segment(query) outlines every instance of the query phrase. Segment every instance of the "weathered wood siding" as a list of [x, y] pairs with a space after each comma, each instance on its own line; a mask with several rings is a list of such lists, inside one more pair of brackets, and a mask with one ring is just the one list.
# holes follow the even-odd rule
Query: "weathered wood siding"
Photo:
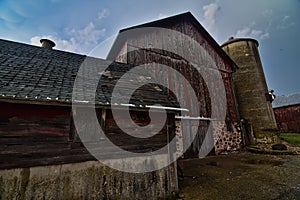
[[293, 105], [275, 108], [273, 109], [274, 111], [275, 116], [278, 128], [281, 132], [295, 132], [300, 133], [300, 104], [295, 104], [297, 105]]
[[[117, 171], [102, 164], [93, 157], [82, 144], [71, 119], [71, 107], [24, 104], [8, 103], [0, 103], [1, 110], [0, 117], [0, 199], [99, 199], [117, 199], [121, 198], [130, 199], [146, 199], [169, 198], [178, 190], [177, 179], [176, 162], [162, 169], [153, 172], [136, 174]], [[168, 114], [168, 119], [160, 133], [147, 139], [137, 139], [129, 136], [121, 131], [117, 126], [110, 110], [98, 108], [96, 112], [100, 123], [109, 139], [116, 145], [127, 151], [138, 152], [151, 152], [165, 145], [169, 139], [168, 134], [174, 135], [174, 114]], [[144, 160], [139, 157], [126, 157], [120, 152], [111, 152], [102, 140], [91, 141], [102, 155], [108, 154], [107, 159], [112, 159], [115, 164], [121, 165], [126, 159], [143, 166]], [[142, 111], [130, 111], [133, 121], [142, 126], [147, 125], [150, 121], [147, 110]], [[92, 132], [94, 128], [89, 122], [90, 116], [86, 116], [86, 122], [82, 128]], [[168, 153], [159, 155], [158, 162], [167, 161]], [[129, 123], [127, 118], [121, 119], [121, 123]], [[152, 166], [159, 164], [151, 161]], [[161, 120], [159, 117], [153, 120]], [[83, 107], [79, 109], [90, 109]]]
[[[124, 117], [114, 119], [112, 115], [111, 110], [108, 110], [107, 115], [107, 120], [105, 130], [106, 135], [115, 145], [120, 146], [125, 150], [139, 153], [140, 152], [149, 152], [157, 150], [167, 145], [170, 140], [175, 136], [174, 126], [175, 120], [174, 122], [174, 116], [171, 115], [167, 116], [173, 120], [169, 120], [169, 128], [168, 125], [168, 120], [158, 134], [154, 132], [148, 134], [152, 135], [154, 136], [147, 138], [138, 138], [139, 134], [136, 130], [132, 128], [130, 132], [133, 135], [131, 136], [123, 132], [117, 125], [115, 121], [117, 119], [119, 123], [126, 124], [130, 124], [128, 120], [133, 120], [137, 125], [142, 126], [147, 126], [150, 122], [154, 124], [160, 122], [162, 119], [159, 114], [154, 118], [150, 120], [149, 116], [147, 112], [138, 111], [134, 112], [131, 112], [132, 119], [128, 119]], [[124, 111], [118, 111], [121, 112], [126, 112]], [[115, 135], [118, 134], [118, 136]], [[133, 136], [136, 135], [136, 137]]]
[[69, 137], [70, 119], [70, 108], [61, 106], [60, 107], [56, 106], [36, 105], [28, 104], [6, 103], [0, 103], [1, 110], [0, 115], [0, 137], [14, 137], [18, 138], [27, 137], [43, 138], [47, 138], [47, 136], [57, 136], [57, 138], [63, 138], [65, 139]]
[[73, 149], [70, 144], [70, 139], [71, 111], [70, 107], [26, 104], [8, 103], [0, 103], [1, 110], [0, 115], [0, 147], [1, 151], [0, 156], [0, 168], [2, 169], [20, 167], [26, 167], [43, 165], [68, 163], [94, 159], [84, 148], [77, 149]]
[[[71, 107], [6, 103], [1, 103], [0, 122], [0, 169], [20, 167], [26, 167], [55, 164], [59, 164], [79, 162], [96, 159], [86, 150], [76, 132], [73, 121], [71, 119]], [[98, 108], [96, 112], [98, 116], [98, 120], [109, 139], [116, 145], [128, 151], [137, 152], [151, 152], [165, 146], [174, 136], [174, 114], [168, 114], [168, 120], [165, 124], [164, 128], [157, 134], [152, 137], [145, 139], [139, 139], [128, 135], [118, 128], [110, 110], [104, 110]], [[79, 127], [86, 129], [91, 133], [95, 134], [96, 140], [90, 141], [98, 149], [100, 154], [107, 155], [105, 158], [109, 159], [116, 158], [124, 158], [123, 152], [112, 152], [107, 145], [106, 139], [101, 141], [95, 132], [95, 124], [89, 124], [91, 116], [86, 116], [86, 122]], [[142, 126], [147, 125], [150, 121], [147, 110], [142, 111], [130, 111], [133, 120], [138, 124]], [[129, 119], [119, 119], [123, 123], [127, 124]], [[103, 111], [107, 112], [103, 119]], [[161, 120], [158, 115], [157, 120]], [[84, 110], [89, 108], [80, 108]]]
[[[209, 81], [214, 82], [217, 88], [218, 84], [215, 79], [210, 81], [209, 74], [202, 73], [200, 76], [197, 69], [201, 71], [201, 67], [196, 65], [196, 70], [185, 58], [192, 58], [192, 61], [198, 61], [198, 63], [202, 63], [203, 55], [195, 49], [194, 45], [187, 43], [190, 41], [181, 40], [176, 34], [172, 35], [162, 35], [158, 32], [154, 32], [152, 33], [146, 33], [146, 35], [137, 36], [136, 34], [134, 38], [128, 38], [121, 51], [122, 57], [127, 57], [119, 60], [129, 63], [128, 64], [138, 65], [150, 63], [157, 63], [169, 66], [179, 71], [190, 82], [194, 89], [200, 103], [200, 116], [210, 117], [210, 97], [218, 94], [209, 94], [206, 84], [204, 81], [203, 76]], [[237, 113], [235, 105], [234, 94], [232, 86], [232, 81], [230, 75], [233, 71], [232, 68], [232, 64], [218, 53], [215, 47], [213, 47], [199, 30], [189, 21], [184, 20], [176, 22], [176, 24], [165, 24], [163, 27], [180, 32], [190, 37], [200, 44], [208, 53], [212, 58], [221, 74], [225, 89], [227, 101], [227, 117], [232, 121], [237, 121]], [[138, 47], [142, 46], [160, 46], [159, 44], [155, 44], [155, 41], [159, 43], [164, 42], [163, 46], [170, 45], [167, 41], [176, 41], [176, 46], [174, 51], [180, 52], [180, 55], [175, 55], [174, 53], [156, 49], [150, 49], [146, 50]], [[166, 74], [161, 74], [161, 77], [170, 79], [169, 89], [178, 90], [182, 85], [176, 82], [176, 77], [170, 77]], [[189, 102], [189, 95], [185, 89], [181, 97], [185, 98], [187, 102], [191, 104], [193, 102]], [[160, 72], [154, 72], [155, 76]], [[187, 47], [189, 47], [190, 51], [187, 51]], [[129, 53], [125, 53], [126, 48]], [[162, 37], [164, 38], [156, 39], [158, 37]], [[220, 52], [222, 48], [218, 47]]]
[[[192, 60], [201, 63], [203, 56], [207, 56], [195, 50], [195, 45], [191, 44], [187, 41], [183, 40], [176, 34], [165, 35], [158, 31], [150, 32], [145, 32], [140, 35], [134, 34], [133, 38], [127, 38], [116, 59], [119, 61], [138, 66], [144, 64], [151, 63], [154, 65], [162, 64], [173, 68], [180, 72], [190, 83], [194, 89], [200, 104], [199, 112], [201, 116], [211, 118], [211, 98], [218, 98], [216, 94], [210, 94], [207, 85], [204, 80], [209, 81], [215, 87], [219, 87], [219, 83], [208, 74], [212, 73], [216, 73], [212, 70], [217, 70], [221, 75], [225, 90], [227, 103], [226, 112], [226, 125], [231, 124], [232, 127], [237, 125], [238, 117], [231, 76], [233, 69], [232, 63], [219, 52], [223, 50], [216, 44], [211, 43], [207, 37], [193, 22], [186, 19], [179, 20], [173, 23], [164, 23], [160, 24], [161, 27], [177, 31], [189, 36], [201, 45], [208, 53], [212, 58], [218, 69], [210, 69], [211, 71], [207, 70], [200, 75], [197, 71], [199, 68], [200, 72], [203, 66], [196, 66], [196, 70], [185, 58], [192, 58]], [[179, 97], [185, 99], [186, 105], [181, 105], [187, 107], [194, 104], [190, 101], [190, 96], [184, 85], [176, 81], [176, 77], [172, 77], [168, 74], [160, 72], [158, 66], [157, 71], [153, 72], [154, 76], [160, 78], [169, 80], [169, 89], [175, 91], [179, 91]], [[203, 128], [204, 126], [202, 122], [200, 123], [198, 134], [203, 134], [197, 136], [188, 153], [192, 149], [199, 149], [206, 132], [207, 128]], [[174, 52], [179, 52], [180, 56], [164, 50], [152, 48], [146, 49], [141, 47], [149, 46], [150, 47], [160, 46], [159, 43], [163, 42], [163, 46], [170, 45], [169, 41], [176, 41]], [[192, 158], [198, 152], [195, 152], [191, 154]], [[220, 107], [219, 111], [224, 108]], [[193, 116], [193, 111], [190, 116]]]

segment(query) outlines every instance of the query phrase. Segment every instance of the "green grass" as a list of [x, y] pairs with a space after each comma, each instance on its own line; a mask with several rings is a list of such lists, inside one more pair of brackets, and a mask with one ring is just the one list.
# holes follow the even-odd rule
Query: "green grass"
[[300, 133], [281, 133], [280, 136], [282, 138], [287, 142], [294, 145], [300, 146]]

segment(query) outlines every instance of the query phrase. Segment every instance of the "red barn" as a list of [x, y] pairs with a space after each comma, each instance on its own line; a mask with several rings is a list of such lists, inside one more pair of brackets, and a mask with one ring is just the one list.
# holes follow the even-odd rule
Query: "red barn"
[[[121, 31], [108, 57], [114, 62], [51, 49], [52, 43], [43, 39], [43, 48], [0, 39], [0, 159], [0, 198], [11, 199], [17, 196], [24, 199], [42, 198], [47, 199], [53, 198], [86, 199], [101, 195], [102, 199], [116, 199], [123, 197], [128, 199], [167, 198], [178, 190], [176, 162], [160, 170], [142, 174], [132, 174], [110, 169], [98, 163], [84, 145], [90, 144], [101, 158], [114, 160], [118, 166], [123, 166], [126, 159], [141, 165], [156, 166], [161, 163], [144, 161], [138, 156], [126, 157], [123, 150], [135, 153], [150, 153], [167, 146], [160, 156], [162, 162], [169, 159], [175, 148], [179, 151], [184, 147], [188, 149], [184, 157], [201, 157], [205, 148], [209, 151], [216, 141], [214, 152], [233, 151], [239, 149], [242, 141], [242, 136], [239, 124], [238, 107], [236, 103], [232, 79], [232, 74], [238, 68], [235, 64], [190, 12], [127, 29]], [[197, 99], [193, 101], [186, 84], [177, 81], [176, 77], [168, 74], [160, 74], [161, 78], [169, 81], [168, 87], [146, 82], [156, 78], [153, 74], [142, 70], [135, 71], [132, 77], [122, 80], [123, 75], [140, 65], [153, 62], [168, 66], [181, 73], [193, 88]], [[119, 127], [129, 125], [131, 120], [140, 127], [155, 123], [165, 122], [158, 133], [148, 138], [133, 138]], [[181, 34], [164, 34], [164, 32], [136, 32], [128, 37], [122, 37], [123, 33], [140, 28], [150, 27], [168, 29]], [[224, 89], [225, 104], [214, 109], [214, 101], [223, 96], [217, 93], [219, 87]], [[91, 110], [107, 138], [97, 137], [98, 130], [94, 123], [94, 116], [84, 113]], [[133, 88], [128, 82], [145, 84], [134, 91], [128, 103], [125, 97]], [[154, 46], [161, 44], [169, 46], [169, 42], [176, 44], [173, 49], [165, 50]], [[183, 107], [178, 102], [172, 91], [178, 92], [185, 101]], [[190, 111], [190, 115], [186, 116], [184, 112], [195, 103], [199, 103], [199, 108]], [[166, 109], [166, 121], [162, 115], [148, 116], [156, 113], [160, 113], [160, 109]], [[176, 147], [167, 144], [177, 136], [178, 141]], [[115, 149], [106, 145], [108, 140], [121, 148]], [[114, 118], [112, 109], [116, 106], [119, 114], [118, 118]], [[214, 118], [214, 113], [224, 113], [224, 119]], [[78, 116], [84, 116], [84, 123], [75, 123]], [[141, 133], [134, 128], [128, 132], [136, 136]], [[151, 45], [156, 48], [142, 48], [142, 44]], [[211, 74], [218, 74], [220, 79], [213, 79]], [[81, 131], [86, 131], [91, 136], [81, 135]], [[194, 44], [199, 45], [200, 51], [195, 50]], [[117, 82], [121, 86], [115, 91]], [[153, 114], [149, 113], [150, 108], [154, 109]], [[216, 68], [210, 68], [211, 64], [215, 64]], [[78, 78], [82, 84], [76, 85]], [[150, 128], [149, 134], [156, 132]], [[175, 49], [183, 55], [174, 53]], [[187, 57], [194, 58], [192, 63]], [[206, 141], [207, 132], [211, 133]], [[80, 71], [82, 65], [87, 67]], [[129, 113], [131, 118], [124, 117]], [[128, 113], [124, 107], [129, 107]], [[210, 90], [211, 86], [217, 90]], [[211, 124], [215, 125], [210, 129]]]
[[[131, 159], [123, 152], [144, 153], [150, 153], [165, 146], [175, 137], [175, 113], [178, 106], [177, 102], [169, 96], [165, 89], [157, 85], [146, 84], [135, 91], [128, 102], [124, 101], [123, 96], [129, 88], [120, 78], [134, 66], [128, 65], [61, 51], [3, 40], [0, 40], [0, 181], [0, 199], [12, 199], [18, 196], [22, 199], [34, 199], [38, 198], [49, 199], [65, 199], [93, 198], [114, 199], [121, 195], [125, 198], [136, 198], [140, 199], [154, 196], [166, 198], [177, 190], [176, 167], [176, 162], [162, 169], [146, 174], [132, 174], [106, 168], [103, 164], [96, 162], [95, 154], [102, 159], [107, 159], [122, 163], [126, 160], [132, 159], [136, 165], [144, 164], [141, 158], [137, 154]], [[157, 114], [151, 123], [165, 122], [157, 134], [147, 138], [137, 138], [140, 133], [133, 129], [129, 131], [133, 136], [124, 133], [115, 122], [118, 121], [126, 125], [132, 120], [140, 127], [150, 124], [149, 111], [150, 106], [158, 103], [167, 108], [167, 117], [166, 121]], [[118, 112], [121, 118], [114, 118], [112, 113], [111, 98], [113, 89], [117, 82], [123, 87], [115, 93]], [[132, 81], [137, 83], [152, 78], [149, 74], [139, 72], [131, 77]], [[83, 123], [77, 123], [76, 130], [74, 121], [77, 116], [85, 117]], [[99, 137], [97, 128], [100, 124], [106, 137]], [[169, 155], [168, 149], [159, 155], [164, 161]], [[129, 104], [130, 117], [126, 119], [126, 108], [125, 103]], [[150, 166], [154, 167], [161, 163], [149, 162]], [[75, 78], [82, 81], [81, 85], [76, 85]], [[109, 141], [120, 148], [111, 148]], [[81, 131], [85, 131], [86, 135], [79, 137]], [[160, 109], [154, 109], [154, 113], [160, 113]], [[95, 113], [96, 119], [91, 115], [86, 112]], [[81, 70], [80, 66], [86, 66]], [[91, 147], [88, 152], [87, 146]]]
[[[189, 81], [197, 95], [197, 101], [200, 103], [199, 116], [191, 116], [182, 121], [178, 126], [187, 126], [193, 129], [198, 129], [197, 135], [191, 146], [185, 154], [185, 157], [203, 157], [200, 152], [206, 136], [208, 125], [215, 122], [211, 119], [214, 105], [212, 99], [221, 95], [209, 90], [209, 85], [213, 85], [212, 87], [217, 88], [222, 84], [224, 84], [226, 99], [225, 105], [217, 107], [221, 113], [222, 109], [226, 108], [226, 118], [216, 126], [213, 135], [219, 135], [219, 138], [215, 137], [214, 140], [218, 140], [215, 146], [215, 152], [217, 153], [239, 149], [242, 139], [242, 137], [239, 126], [239, 118], [232, 80], [232, 74], [237, 68], [236, 64], [230, 58], [210, 35], [193, 16], [190, 12], [121, 30], [107, 58], [107, 59], [134, 65], [141, 65], [149, 63], [157, 63], [171, 67], [180, 72]], [[178, 82], [176, 78], [163, 74], [161, 79], [165, 78], [169, 80], [169, 89], [176, 91], [180, 91], [184, 84]], [[185, 90], [181, 95], [185, 98], [187, 107], [194, 104], [189, 98], [189, 91]], [[209, 77], [209, 73], [220, 73], [222, 81]], [[191, 138], [189, 131], [185, 131], [182, 136], [184, 141]], [[194, 127], [194, 123], [195, 119], [200, 120], [199, 127]], [[207, 57], [211, 58], [210, 62], [203, 62]], [[209, 65], [214, 62], [216, 66], [214, 69]], [[160, 76], [159, 72], [154, 72], [155, 76]], [[196, 71], [200, 71], [201, 75]]]
[[281, 132], [295, 132], [300, 133], [300, 94], [291, 94], [293, 95], [284, 96], [280, 96], [275, 99], [273, 103], [273, 108], [277, 124], [278, 127]]

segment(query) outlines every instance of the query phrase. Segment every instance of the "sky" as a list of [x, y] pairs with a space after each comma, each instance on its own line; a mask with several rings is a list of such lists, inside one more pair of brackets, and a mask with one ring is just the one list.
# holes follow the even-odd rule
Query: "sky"
[[56, 49], [74, 52], [86, 55], [93, 55], [94, 47], [102, 46], [100, 57], [103, 57], [120, 29], [144, 23], [185, 12], [190, 11], [220, 45], [230, 37], [250, 37], [258, 40], [260, 53], [267, 82], [269, 88], [274, 90], [276, 95], [286, 95], [294, 93], [300, 93], [300, 86], [299, 82], [300, 76], [300, 40], [298, 36], [300, 29], [300, 0], [192, 0], [153, 0], [149, 1], [143, 0], [57, 0], [0, 0], [0, 38], [40, 46], [39, 38], [48, 38], [56, 42]]

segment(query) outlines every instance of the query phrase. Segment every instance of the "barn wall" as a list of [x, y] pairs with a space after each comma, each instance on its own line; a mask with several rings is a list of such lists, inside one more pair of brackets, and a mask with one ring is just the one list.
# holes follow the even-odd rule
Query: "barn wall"
[[[0, 170], [0, 199], [18, 199], [22, 200], [39, 199], [47, 199], [51, 200], [62, 199], [147, 199], [167, 198], [172, 196], [178, 191], [176, 169], [176, 162], [168, 167], [157, 171], [147, 173], [137, 174], [121, 172], [107, 167], [96, 161], [89, 161], [87, 162], [59, 165], [54, 165], [41, 167], [21, 168], [6, 170]], [[139, 163], [139, 158], [134, 158], [134, 163]], [[161, 157], [163, 160], [167, 158]]]
[[[140, 138], [140, 132], [130, 125], [130, 121], [132, 121], [136, 124], [140, 126], [147, 126], [150, 122], [154, 124], [163, 121], [162, 115], [158, 113], [151, 121], [148, 112], [140, 111], [130, 111], [131, 117], [129, 120], [126, 116], [126, 110], [118, 110], [119, 116], [113, 116], [112, 111], [106, 109], [104, 126], [102, 126], [102, 129], [105, 133], [106, 138], [93, 137], [89, 139], [85, 139], [85, 143], [97, 144], [95, 145], [102, 148], [98, 152], [102, 157], [111, 156], [117, 156], [113, 158], [118, 158], [123, 157], [123, 150], [138, 153], [148, 152], [152, 152], [161, 148], [168, 144], [168, 141], [172, 140], [175, 135], [174, 114], [168, 114], [168, 121], [166, 121], [162, 129], [158, 133], [154, 130], [155, 126], [149, 127], [150, 132], [146, 134], [152, 134], [153, 136], [145, 138]], [[90, 133], [94, 132], [91, 116], [85, 116], [86, 121], [84, 122], [87, 123], [80, 126], [86, 131], [87, 127]], [[107, 139], [115, 145], [122, 148], [118, 151], [112, 152]], [[120, 129], [117, 124], [116, 121], [124, 126], [125, 126], [127, 133]], [[101, 110], [97, 110], [98, 116], [101, 116], [102, 112]], [[74, 141], [75, 145], [77, 143], [76, 138]], [[82, 109], [87, 109], [85, 108], [79, 108]], [[95, 134], [97, 137], [98, 133]], [[169, 126], [166, 125], [169, 123]]]
[[65, 139], [69, 137], [70, 117], [70, 107], [39, 105], [10, 103], [0, 102], [1, 109], [0, 116], [0, 136], [3, 137], [23, 137], [21, 136], [40, 138], [44, 138], [48, 136], [55, 136], [60, 137]]
[[[0, 116], [0, 169], [3, 169], [19, 167], [26, 167], [42, 165], [66, 163], [71, 162], [75, 162], [82, 159], [81, 157], [77, 155], [79, 151], [71, 148], [69, 140], [70, 126], [71, 121], [70, 112], [70, 108], [66, 107], [41, 105], [25, 104], [9, 103], [1, 102], [0, 105], [1, 109]], [[88, 159], [92, 159], [90, 155]]]
[[[135, 65], [140, 65], [150, 63], [167, 65], [179, 71], [190, 82], [194, 89], [200, 103], [200, 109], [199, 107], [200, 116], [209, 117], [211, 116], [211, 108], [210, 95], [217, 95], [215, 94], [210, 94], [202, 76], [208, 76], [204, 72], [201, 77], [194, 67], [184, 59], [184, 57], [193, 58], [201, 63], [202, 56], [199, 52], [193, 51], [193, 44], [189, 44], [174, 35], [162, 35], [157, 32], [148, 32], [140, 36], [134, 35], [134, 38], [128, 38], [121, 51], [119, 54], [123, 54], [121, 59], [117, 57], [118, 61], [123, 61]], [[198, 42], [209, 54], [212, 57], [216, 64], [222, 77], [225, 89], [227, 101], [226, 119], [222, 126], [220, 125], [218, 129], [224, 129], [224, 133], [240, 138], [241, 138], [241, 131], [238, 122], [238, 116], [236, 108], [235, 100], [231, 77], [232, 69], [232, 65], [220, 55], [204, 36], [190, 21], [184, 20], [179, 20], [175, 23], [164, 24], [164, 27], [181, 32], [189, 36]], [[185, 91], [183, 92], [179, 92], [180, 98], [185, 99], [187, 105], [181, 105], [186, 107], [193, 104], [190, 100], [188, 92], [181, 83], [176, 82], [176, 77], [171, 77], [167, 74], [162, 73], [158, 70], [154, 72], [155, 76], [164, 79], [169, 78], [169, 89], [175, 91]], [[153, 46], [159, 46], [154, 43], [162, 41], [168, 46], [168, 41], [176, 41], [176, 48], [182, 55], [176, 55], [172, 53], [157, 49], [142, 49], [138, 47], [146, 45]], [[236, 144], [233, 145], [233, 148], [228, 147], [228, 143], [223, 140], [218, 142], [220, 150], [217, 152], [224, 150], [236, 150], [240, 145], [241, 140], [236, 140]], [[201, 133], [197, 134], [206, 134], [205, 130], [200, 126]], [[230, 123], [233, 128], [225, 131], [224, 127], [229, 127]], [[124, 57], [124, 52], [127, 48], [128, 53], [126, 59]], [[192, 49], [183, 52], [183, 48], [186, 50], [186, 45]], [[207, 79], [217, 86], [216, 80], [211, 80]], [[161, 40], [154, 39], [157, 37], [162, 37]], [[204, 135], [196, 137], [199, 138], [204, 138]], [[193, 149], [199, 149], [199, 145], [198, 148]]]
[[83, 147], [79, 149], [72, 148], [70, 138], [71, 116], [71, 108], [64, 106], [37, 105], [33, 104], [22, 104], [1, 102], [0, 123], [0, 147], [1, 151], [0, 156], [0, 168], [3, 169], [19, 167], [27, 167], [54, 164], [58, 164], [82, 161], [87, 160], [94, 160]]
[[[100, 126], [92, 123], [91, 116], [85, 116], [86, 121], [75, 128], [71, 116], [71, 107], [7, 103], [0, 103], [2, 109], [0, 115], [1, 122], [0, 125], [0, 169], [19, 167], [26, 167], [55, 164], [59, 164], [79, 162], [96, 159], [85, 148], [77, 134], [76, 128], [81, 128], [90, 133], [94, 136], [91, 141], [84, 141], [93, 143], [98, 152], [106, 158], [124, 158], [123, 152], [111, 152], [111, 148], [107, 144], [107, 139], [100, 139], [96, 131], [95, 126]], [[117, 125], [112, 115], [111, 110], [105, 110], [105, 120], [101, 119], [103, 113], [103, 109], [97, 109], [98, 122], [101, 124], [106, 136], [116, 145], [127, 151], [136, 152], [152, 152], [166, 145], [175, 135], [174, 114], [168, 114], [168, 120], [158, 134], [153, 132], [153, 136], [145, 139], [133, 137], [123, 132]], [[144, 126], [150, 123], [148, 112], [140, 111], [131, 111], [131, 116], [134, 122], [140, 126]], [[121, 118], [117, 120], [127, 125], [131, 119], [122, 118], [122, 114], [125, 110], [120, 110]], [[152, 119], [152, 123], [156, 121], [161, 121], [160, 116], [162, 115], [157, 115], [155, 119]], [[80, 107], [77, 112], [87, 109], [91, 109]], [[133, 134], [135, 131], [132, 127], [129, 131]], [[169, 123], [169, 127], [167, 130], [167, 123]]]
[[[0, 127], [0, 199], [72, 199], [101, 197], [108, 199], [113, 199], [121, 197], [139, 199], [159, 197], [164, 198], [177, 191], [177, 179], [176, 162], [165, 168], [151, 173], [137, 174], [123, 173], [99, 164], [96, 160], [87, 150], [76, 135], [75, 127], [71, 119], [71, 107], [5, 103], [1, 102], [0, 105], [2, 109], [0, 115], [1, 122]], [[150, 152], [162, 147], [174, 136], [174, 114], [168, 114], [169, 118], [164, 127], [159, 133], [149, 139], [141, 140], [126, 135], [117, 127], [110, 110], [97, 109], [96, 113], [109, 139], [126, 151], [137, 152]], [[132, 159], [132, 162], [138, 163], [142, 161], [137, 157], [128, 158], [121, 152], [111, 152], [102, 139], [91, 141], [103, 156], [103, 158], [112, 160], [121, 165], [125, 160]], [[130, 111], [131, 116], [136, 123], [143, 126], [151, 122], [147, 112], [139, 111]], [[86, 122], [83, 127], [93, 132], [93, 128], [89, 123], [90, 116], [86, 116]], [[167, 153], [159, 155], [161, 162], [166, 162]], [[122, 123], [128, 123], [128, 119], [123, 119]], [[161, 120], [158, 116], [154, 121]], [[166, 136], [168, 132], [170, 137]], [[104, 120], [100, 119], [105, 116]]]
[[295, 132], [300, 133], [300, 104], [295, 105], [281, 107], [275, 108], [273, 108], [278, 128], [281, 132]]

